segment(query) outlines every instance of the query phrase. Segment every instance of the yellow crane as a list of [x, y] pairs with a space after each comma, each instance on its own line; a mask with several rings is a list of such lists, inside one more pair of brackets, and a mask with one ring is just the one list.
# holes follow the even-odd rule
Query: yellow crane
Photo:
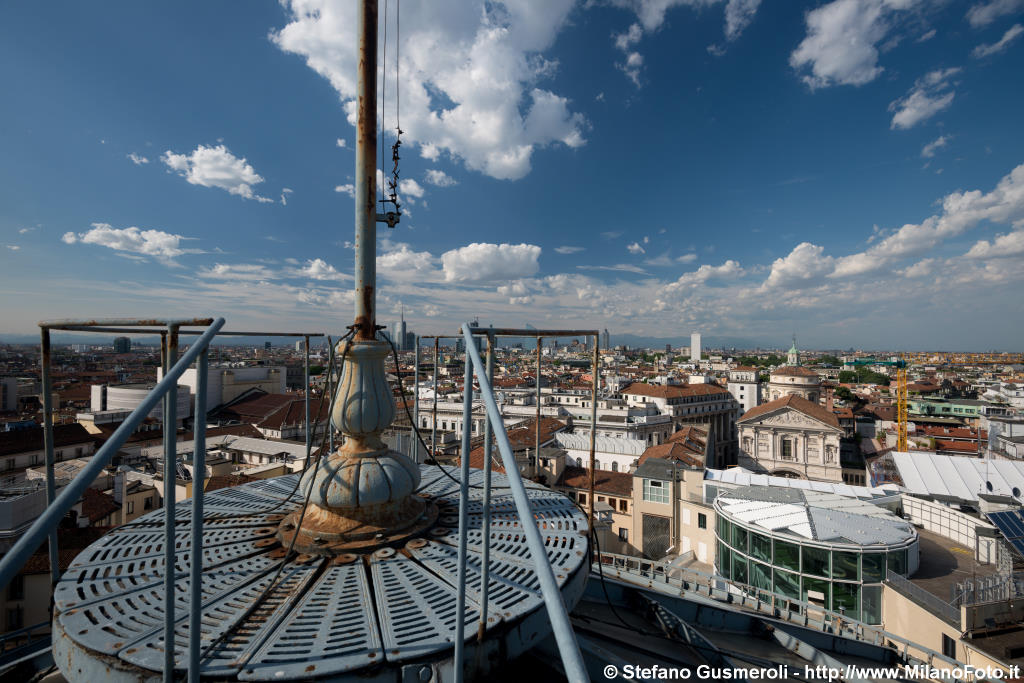
[[897, 443], [896, 450], [900, 452], [907, 452], [908, 448], [908, 431], [907, 427], [908, 417], [908, 412], [907, 399], [908, 395], [907, 384], [907, 367], [906, 362], [901, 354], [900, 359], [897, 365], [896, 377], [897, 383]]

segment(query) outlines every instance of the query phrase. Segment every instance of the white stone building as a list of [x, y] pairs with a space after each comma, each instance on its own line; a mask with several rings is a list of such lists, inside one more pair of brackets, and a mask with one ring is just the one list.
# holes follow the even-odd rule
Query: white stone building
[[840, 441], [843, 435], [837, 416], [819, 405], [794, 394], [789, 394], [750, 410], [737, 421], [740, 444], [739, 466], [750, 470], [774, 475], [842, 483], [844, 479], [840, 456]]

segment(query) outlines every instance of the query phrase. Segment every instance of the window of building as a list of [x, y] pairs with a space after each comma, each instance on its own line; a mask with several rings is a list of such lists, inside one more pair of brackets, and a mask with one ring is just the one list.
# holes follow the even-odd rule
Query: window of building
[[7, 631], [17, 630], [23, 627], [23, 608], [19, 606], [17, 607], [7, 609]]
[[793, 455], [794, 450], [793, 447], [793, 439], [782, 439], [782, 453], [781, 455], [783, 460], [792, 460], [794, 456]]
[[613, 461], [611, 465], [611, 471], [614, 472], [618, 472], [618, 465], [617, 461]]
[[24, 599], [24, 575], [18, 574], [13, 578], [8, 586], [7, 595], [7, 601], [16, 601]]
[[144, 499], [144, 510], [149, 510], [153, 509], [153, 496], [149, 496]]
[[597, 496], [597, 502], [605, 502], [605, 497], [603, 496]]
[[127, 504], [127, 514], [133, 514], [134, 512], [134, 501], [128, 501]]
[[578, 496], [578, 501], [581, 505], [585, 505], [587, 501], [587, 496], [583, 493], [579, 493]]
[[619, 499], [619, 512], [628, 512], [628, 503], [627, 499]]
[[628, 542], [628, 529], [621, 526], [618, 530], [618, 534], [619, 540], [624, 542]]
[[703, 529], [707, 529], [707, 518], [706, 514], [702, 513], [698, 513], [697, 518], [698, 524], [698, 528]]
[[956, 658], [956, 641], [946, 634], [942, 634], [942, 654], [947, 657], [954, 659]]
[[662, 503], [669, 504], [669, 495], [668, 488], [665, 483], [659, 480], [643, 479], [643, 500], [650, 502]]

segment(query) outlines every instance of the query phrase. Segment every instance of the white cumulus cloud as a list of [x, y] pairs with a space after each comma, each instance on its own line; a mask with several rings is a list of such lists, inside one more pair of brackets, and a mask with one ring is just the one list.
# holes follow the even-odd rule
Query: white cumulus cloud
[[900, 0], [835, 0], [806, 13], [807, 35], [790, 56], [790, 65], [801, 74], [803, 81], [813, 89], [837, 85], [863, 85], [875, 79], [884, 69], [878, 65], [879, 50], [877, 46], [888, 34], [899, 11], [905, 9], [908, 3]]
[[534, 275], [539, 269], [538, 259], [541, 253], [541, 247], [528, 244], [513, 244], [473, 243], [466, 246], [445, 252], [441, 257], [445, 280], [451, 282], [489, 282], [518, 279]]
[[149, 163], [149, 159], [143, 156], [138, 155], [134, 153], [129, 153], [126, 158], [130, 159], [135, 165], [141, 165]]
[[143, 230], [137, 227], [117, 229], [106, 223], [93, 223], [91, 229], [83, 233], [65, 232], [61, 239], [68, 244], [82, 243], [103, 246], [117, 251], [153, 257], [166, 263], [173, 262], [174, 258], [189, 253], [203, 253], [198, 249], [186, 249], [181, 246], [181, 242], [188, 239], [184, 236], [151, 229]]
[[354, 191], [355, 189], [353, 184], [347, 183], [348, 184], [339, 185], [335, 187], [335, 192], [342, 193], [354, 198]]
[[977, 259], [988, 259], [1013, 257], [1024, 255], [1024, 229], [1005, 234], [999, 235], [991, 242], [984, 240], [976, 242], [965, 255], [966, 258]]
[[423, 180], [429, 184], [440, 187], [449, 187], [459, 184], [456, 180], [443, 171], [436, 169], [428, 169]]
[[646, 253], [646, 250], [637, 242], [633, 242], [627, 246], [627, 250], [632, 254], [636, 255]]
[[[471, 3], [415, 3], [403, 7], [400, 77], [402, 126], [407, 142], [418, 145], [424, 158], [436, 160], [443, 151], [472, 169], [498, 179], [518, 179], [530, 172], [533, 151], [553, 143], [576, 148], [584, 143], [585, 121], [581, 113], [573, 112], [568, 99], [543, 87], [558, 65], [543, 56], [567, 22], [574, 0], [493, 3], [477, 0]], [[349, 120], [354, 126], [357, 64], [356, 13], [350, 4], [318, 0], [292, 0], [286, 3], [291, 22], [271, 37], [281, 49], [304, 57], [308, 66], [326, 78], [341, 97]], [[388, 60], [388, 84], [395, 83], [394, 60]]]
[[[1024, 163], [1003, 177], [992, 192], [984, 193], [978, 190], [951, 193], [942, 200], [942, 212], [927, 218], [919, 224], [906, 224], [865, 251], [837, 259], [833, 277], [857, 275], [882, 269], [897, 259], [926, 251], [948, 239], [960, 235], [984, 221], [1000, 224], [1009, 224], [1018, 229], [1024, 226]], [[975, 245], [979, 250], [971, 257], [976, 257], [987, 248]]]
[[816, 285], [821, 283], [821, 278], [833, 270], [834, 259], [830, 256], [824, 255], [824, 247], [807, 242], [802, 242], [793, 249], [787, 256], [777, 259], [772, 263], [769, 275], [762, 286], [763, 290], [784, 288], [797, 289]]
[[959, 67], [932, 71], [916, 81], [906, 96], [891, 103], [888, 110], [894, 113], [891, 124], [892, 129], [908, 129], [949, 107], [955, 96], [950, 79], [962, 71]]
[[234, 195], [260, 202], [272, 202], [273, 200], [254, 193], [253, 187], [264, 180], [245, 159], [235, 156], [221, 143], [215, 147], [200, 145], [190, 154], [175, 154], [169, 150], [160, 158], [167, 166], [186, 179], [190, 184], [223, 189]]

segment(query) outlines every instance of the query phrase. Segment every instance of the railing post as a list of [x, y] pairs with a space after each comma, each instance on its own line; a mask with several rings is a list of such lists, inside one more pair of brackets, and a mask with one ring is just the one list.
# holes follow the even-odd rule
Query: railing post
[[417, 431], [419, 422], [419, 404], [418, 385], [420, 370], [420, 337], [416, 334], [415, 339], [414, 379], [413, 394], [414, 399], [413, 414], [413, 423], [410, 430], [411, 444], [412, 452], [410, 454], [414, 463], [420, 463], [419, 455]]
[[538, 334], [536, 349], [536, 410], [535, 439], [535, 447], [534, 456], [535, 462], [539, 464], [540, 436], [541, 414], [541, 403], [542, 399], [541, 390], [541, 367], [542, 345], [542, 337]]
[[[592, 391], [591, 419], [589, 459], [589, 481], [588, 514], [589, 531], [593, 532], [594, 518], [594, 509], [596, 465], [595, 457], [596, 443], [597, 402], [599, 378], [599, 368], [598, 335], [594, 335]], [[673, 500], [673, 506], [678, 507], [677, 501]], [[672, 517], [675, 518], [675, 512]]]
[[[485, 410], [484, 417], [484, 463], [485, 476], [484, 487], [481, 549], [482, 555], [482, 568], [483, 572], [480, 604], [481, 608], [477, 636], [478, 642], [482, 642], [486, 629], [489, 594], [490, 531], [491, 527], [491, 512], [490, 508], [492, 476], [492, 440], [489, 414]], [[487, 339], [486, 373], [489, 382], [493, 382], [495, 347], [495, 338], [493, 333], [489, 333]]]
[[[571, 625], [566, 608], [552, 569], [543, 540], [537, 527], [526, 491], [490, 384], [482, 372], [478, 375], [482, 399], [495, 424], [494, 434], [504, 465], [509, 486], [529, 549], [535, 563], [535, 570], [567, 679], [574, 682], [589, 680]], [[479, 369], [483, 364], [474, 345], [468, 322], [462, 326], [463, 337], [467, 343], [466, 350], [474, 365]], [[463, 487], [468, 484], [468, 458], [464, 463]], [[460, 572], [465, 570], [460, 562]]]
[[165, 376], [120, 425], [102, 447], [95, 453], [77, 476], [63, 488], [52, 504], [47, 507], [0, 560], [0, 589], [5, 588], [47, 537], [51, 530], [57, 528], [62, 518], [80, 499], [84, 492], [109, 464], [120, 447], [147, 416], [160, 405], [161, 398], [180, 377], [186, 367], [198, 357], [199, 350], [207, 345], [224, 324], [223, 318], [217, 318], [202, 335], [194, 346], [186, 352], [181, 362], [172, 371], [173, 376]]
[[[192, 500], [191, 557], [189, 634], [189, 683], [200, 683], [200, 656], [202, 578], [202, 551], [204, 488], [206, 469], [205, 461], [206, 449], [206, 424], [208, 357], [208, 352], [205, 348], [199, 357], [197, 364], [197, 388], [194, 413], [194, 438]], [[307, 361], [307, 394], [308, 392], [308, 337], [306, 337]], [[308, 403], [307, 405], [307, 425], [308, 423]]]
[[[43, 434], [46, 474], [46, 492], [47, 506], [52, 505], [56, 497], [55, 482], [55, 461], [54, 454], [53, 421], [51, 366], [51, 346], [50, 329], [43, 327], [41, 331], [41, 380], [43, 396]], [[49, 555], [51, 582], [51, 588], [55, 587], [60, 578], [59, 554], [57, 530], [56, 526], [49, 532]]]
[[[304, 385], [305, 407], [305, 431], [306, 457], [305, 466], [308, 467], [311, 455], [311, 450], [310, 399], [310, 340], [308, 335], [304, 335], [304, 353], [305, 357], [304, 366], [304, 374], [305, 380]], [[203, 357], [205, 358], [205, 352]]]
[[457, 554], [458, 571], [457, 578], [456, 640], [454, 646], [454, 682], [460, 683], [463, 679], [465, 603], [466, 599], [466, 574], [468, 523], [469, 466], [470, 450], [470, 425], [472, 406], [472, 365], [467, 346], [467, 354], [465, 359], [461, 462], [459, 509], [459, 542]]
[[[164, 473], [164, 549], [165, 553], [164, 596], [164, 667], [163, 678], [166, 683], [174, 683], [174, 631], [175, 611], [174, 588], [176, 572], [175, 561], [174, 528], [176, 470], [176, 411], [177, 381], [171, 383], [163, 400]], [[167, 346], [164, 356], [165, 360], [164, 375], [166, 376], [177, 360], [179, 334], [177, 325], [168, 325]]]
[[437, 416], [437, 406], [438, 400], [437, 396], [438, 388], [438, 374], [439, 352], [439, 340], [435, 335], [434, 342], [433, 367], [433, 402], [432, 413], [431, 436], [431, 459], [436, 455]]

